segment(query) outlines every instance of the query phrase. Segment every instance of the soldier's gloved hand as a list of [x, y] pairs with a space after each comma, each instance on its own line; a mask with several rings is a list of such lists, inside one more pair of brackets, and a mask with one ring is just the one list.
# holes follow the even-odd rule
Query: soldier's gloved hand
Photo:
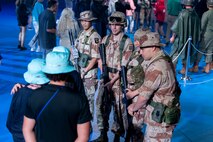
[[25, 85], [18, 83], [14, 85], [11, 91], [11, 95], [15, 94], [20, 88], [25, 87]]

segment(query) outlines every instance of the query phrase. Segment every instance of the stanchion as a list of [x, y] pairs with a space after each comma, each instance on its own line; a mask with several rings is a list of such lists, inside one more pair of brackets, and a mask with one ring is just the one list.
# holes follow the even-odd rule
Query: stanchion
[[188, 80], [192, 80], [191, 79], [188, 75], [188, 67], [190, 64], [190, 56], [191, 44], [192, 38], [193, 37], [189, 36], [188, 41], [188, 45], [187, 54], [186, 67], [185, 76], [183, 76], [182, 75], [181, 80], [184, 80], [184, 87], [186, 85], [186, 81]]

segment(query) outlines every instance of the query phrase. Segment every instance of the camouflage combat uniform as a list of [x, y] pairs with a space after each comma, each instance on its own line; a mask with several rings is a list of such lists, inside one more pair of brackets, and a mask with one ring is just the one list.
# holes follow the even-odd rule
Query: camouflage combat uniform
[[[124, 43], [124, 48], [122, 52], [122, 55], [121, 57], [119, 47], [122, 36], [123, 38], [124, 33], [120, 33], [120, 37], [116, 39], [111, 36], [109, 42], [108, 46], [106, 48], [106, 55], [107, 67], [113, 69], [111, 70], [119, 71], [121, 70], [121, 66], [126, 66], [129, 59], [132, 53], [133, 49], [133, 45], [130, 38], [127, 38], [125, 44]], [[124, 114], [125, 112], [126, 114], [125, 109], [123, 106], [122, 99], [123, 97], [121, 87], [121, 82], [119, 78], [113, 85], [112, 88], [113, 95], [115, 100], [114, 105], [114, 109], [116, 110], [113, 115], [117, 115], [118, 119], [116, 121], [115, 118], [112, 127], [112, 131], [116, 132], [120, 129], [120, 125], [118, 121], [119, 120], [123, 122], [124, 129], [127, 130], [127, 123], [128, 125], [127, 119]], [[109, 70], [109, 78], [112, 79], [115, 75], [118, 72], [110, 72]], [[103, 40], [103, 43], [105, 43], [106, 39], [105, 37]], [[117, 112], [121, 111], [121, 114]]]
[[[144, 141], [149, 142], [159, 142], [171, 141], [172, 134], [177, 122], [179, 121], [180, 115], [180, 107], [179, 100], [180, 90], [176, 79], [174, 67], [172, 63], [170, 58], [166, 56], [160, 48], [160, 47], [164, 45], [160, 43], [160, 37], [158, 33], [151, 32], [141, 36], [139, 41], [141, 50], [142, 57], [143, 55], [147, 59], [143, 61], [142, 65], [145, 75], [143, 84], [137, 89], [138, 97], [141, 97], [139, 102], [139, 98], [135, 104], [131, 106], [135, 106], [142, 103], [142, 107], [146, 109], [145, 113], [144, 122], [146, 125], [146, 129], [145, 134]], [[157, 48], [154, 50], [147, 50], [143, 48]], [[149, 56], [145, 54], [149, 54], [147, 51], [153, 52]], [[134, 110], [134, 107], [133, 107], [133, 111], [140, 111], [138, 110]], [[148, 57], [151, 57], [151, 59], [147, 58]], [[171, 110], [172, 107], [172, 112]]]
[[[175, 98], [174, 94], [176, 86], [174, 70], [173, 72], [171, 65], [164, 59], [161, 57], [165, 56], [163, 52], [161, 50], [158, 54], [149, 61], [146, 61], [142, 64], [145, 71], [145, 77], [144, 84], [140, 87], [139, 92], [142, 92], [138, 95], [140, 95], [148, 99], [152, 97], [152, 101], [161, 103], [167, 106], [170, 106], [170, 103], [174, 101], [172, 100]], [[168, 124], [164, 122], [160, 123], [156, 122], [152, 119], [153, 105], [152, 107], [149, 103], [146, 108], [145, 117], [145, 123], [147, 124], [145, 136], [144, 140], [149, 142], [149, 141], [153, 142], [158, 141], [170, 141], [172, 136], [173, 131], [175, 127], [175, 124]]]
[[[81, 54], [86, 54], [90, 56], [92, 58], [100, 58], [98, 47], [99, 47], [101, 39], [100, 35], [95, 31], [93, 27], [89, 27], [91, 28], [86, 31], [82, 31], [77, 39], [76, 47], [80, 53]], [[83, 81], [85, 89], [85, 92], [88, 98], [90, 107], [90, 110], [93, 116], [94, 110], [94, 97], [96, 89], [97, 83], [97, 66], [95, 66], [85, 74]], [[84, 68], [80, 68], [80, 71], [81, 75], [82, 75]]]
[[[127, 81], [128, 83], [127, 88], [131, 90], [135, 90], [139, 88], [143, 83], [144, 76], [144, 72], [141, 64], [143, 60], [143, 57], [140, 55], [139, 50], [135, 50], [131, 56], [130, 59], [130, 61], [127, 66]], [[145, 108], [142, 108], [138, 110], [140, 113], [139, 119], [138, 119], [134, 116], [133, 115], [132, 121], [133, 127], [132, 134], [133, 138], [133, 142], [143, 141], [143, 134], [141, 130], [142, 130], [144, 122], [145, 110]], [[132, 102], [137, 102], [138, 97], [137, 96], [132, 99]]]
[[150, 25], [150, 22], [151, 18], [150, 20], [151, 16], [151, 1], [149, 0], [138, 0], [138, 5], [140, 5], [140, 12], [139, 17], [140, 15], [139, 19], [140, 17], [140, 26], [143, 27], [144, 25], [144, 20], [146, 20], [147, 27], [151, 26]]

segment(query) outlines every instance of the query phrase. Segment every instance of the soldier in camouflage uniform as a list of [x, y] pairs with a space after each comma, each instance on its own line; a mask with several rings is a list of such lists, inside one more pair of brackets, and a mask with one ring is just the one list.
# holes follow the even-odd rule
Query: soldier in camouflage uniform
[[[144, 73], [142, 65], [141, 65], [143, 61], [143, 58], [140, 53], [140, 37], [150, 32], [149, 28], [145, 29], [141, 28], [137, 30], [134, 35], [134, 45], [135, 49], [132, 55], [131, 56], [127, 66], [127, 80], [128, 84], [127, 86], [128, 90], [129, 90], [133, 91], [137, 89], [143, 84], [144, 78]], [[142, 142], [143, 140], [143, 134], [141, 130], [143, 128], [145, 112], [145, 108], [141, 108], [140, 110], [139, 108], [139, 119], [134, 116], [133, 116], [132, 120], [133, 128], [132, 132], [133, 142]], [[131, 101], [133, 102], [137, 102], [137, 96], [132, 97], [134, 98], [128, 98], [133, 100]]]
[[140, 15], [139, 13], [140, 19], [140, 26], [143, 27], [144, 25], [144, 20], [146, 20], [147, 27], [151, 26], [150, 25], [150, 22], [151, 18], [150, 20], [151, 16], [151, 1], [149, 0], [138, 0], [138, 4], [140, 7]]
[[[125, 35], [124, 34], [123, 30], [126, 25], [126, 21], [124, 13], [120, 12], [114, 12], [108, 19], [110, 28], [111, 30], [111, 34], [104, 37], [102, 41], [103, 45], [104, 43], [106, 47], [106, 63], [108, 68], [109, 74], [108, 72], [109, 78], [109, 82], [105, 84], [112, 93], [112, 98], [114, 119], [113, 124], [111, 129], [115, 134], [115, 136], [114, 141], [118, 142], [121, 135], [123, 135], [125, 131], [128, 127], [128, 123], [126, 115], [126, 110], [123, 105], [122, 100], [121, 78], [120, 76], [121, 66], [126, 66], [133, 51], [133, 45], [131, 39]], [[98, 121], [102, 120], [101, 118], [103, 115], [100, 109], [101, 103], [97, 102], [97, 111]], [[99, 126], [100, 131], [108, 131], [109, 126]], [[102, 99], [98, 99], [102, 97], [100, 92], [97, 99], [97, 100], [101, 100]], [[102, 64], [102, 62], [100, 59], [100, 64]], [[107, 118], [102, 118], [105, 119], [109, 119]]]
[[80, 13], [80, 17], [79, 19], [83, 28], [83, 31], [81, 31], [77, 39], [75, 44], [77, 49], [78, 49], [80, 55], [78, 65], [79, 63], [80, 70], [80, 74], [84, 84], [85, 90], [85, 92], [88, 98], [90, 107], [90, 110], [93, 116], [94, 108], [94, 95], [96, 90], [97, 82], [97, 61], [100, 57], [98, 48], [100, 44], [101, 38], [100, 36], [95, 30], [92, 26], [92, 21], [96, 19], [97, 18], [94, 18], [91, 11], [85, 11]]
[[169, 57], [165, 56], [163, 52], [160, 47], [164, 45], [160, 43], [160, 38], [159, 33], [151, 32], [147, 34], [140, 37], [140, 48], [141, 48], [140, 52], [144, 59], [142, 64], [145, 74], [144, 83], [137, 90], [133, 91], [129, 90], [126, 95], [131, 98], [138, 95], [137, 102], [131, 104], [128, 108], [129, 114], [138, 118], [138, 114], [140, 109], [144, 107], [146, 108], [145, 116], [144, 121], [147, 126], [145, 134], [144, 141], [149, 142], [163, 142], [167, 141], [167, 142], [171, 141], [172, 134], [175, 127], [180, 117], [180, 110], [179, 101], [180, 89], [176, 80], [175, 72], [174, 67]]

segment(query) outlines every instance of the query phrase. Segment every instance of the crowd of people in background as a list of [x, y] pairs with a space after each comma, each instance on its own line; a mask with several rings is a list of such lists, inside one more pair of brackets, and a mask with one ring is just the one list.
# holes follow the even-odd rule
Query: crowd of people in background
[[[178, 73], [185, 75], [186, 71], [187, 48], [185, 45], [192, 36], [192, 45], [190, 57], [193, 64], [189, 71], [198, 73], [198, 65], [204, 52], [206, 65], [202, 71], [208, 74], [213, 67], [212, 61], [213, 43], [212, 37], [213, 25], [212, 15], [213, 0], [109, 0], [65, 0], [66, 6], [62, 11], [58, 21], [57, 16], [59, 1], [55, 0], [48, 0], [46, 9], [42, 6], [43, 0], [38, 0], [30, 4], [23, 0], [16, 0], [18, 24], [20, 28], [18, 49], [26, 51], [25, 42], [26, 27], [33, 23], [35, 30], [35, 35], [30, 42], [31, 51], [42, 52], [42, 59], [34, 59], [28, 66], [28, 71], [23, 75], [28, 85], [15, 85], [12, 91], [14, 94], [13, 99], [8, 117], [7, 126], [13, 136], [14, 141], [36, 141], [74, 141], [85, 142], [89, 140], [89, 136], [93, 129], [90, 124], [94, 117], [94, 107], [96, 107], [97, 125], [101, 135], [92, 142], [109, 142], [107, 133], [110, 128], [114, 135], [114, 142], [118, 142], [121, 137], [125, 137], [126, 141], [131, 140], [135, 142], [140, 141], [171, 141], [173, 132], [180, 118], [180, 97], [181, 91], [176, 78], [176, 64], [180, 55], [183, 67]], [[24, 97], [23, 109], [18, 111], [14, 105], [19, 101], [19, 96]], [[171, 55], [166, 55], [163, 50], [164, 45], [171, 46]], [[111, 110], [113, 114], [113, 124], [109, 127], [109, 117]], [[127, 34], [135, 34], [133, 42]], [[98, 94], [96, 104], [94, 104], [96, 90]], [[99, 67], [101, 75], [99, 80], [97, 80]], [[146, 124], [145, 134], [141, 132]], [[204, 3], [202, 9], [196, 8]], [[15, 118], [13, 112], [19, 112]], [[125, 103], [125, 99], [129, 100], [130, 104]], [[167, 31], [163, 29], [167, 24]], [[203, 11], [206, 6], [209, 10]], [[59, 37], [59, 43], [56, 42]]]

